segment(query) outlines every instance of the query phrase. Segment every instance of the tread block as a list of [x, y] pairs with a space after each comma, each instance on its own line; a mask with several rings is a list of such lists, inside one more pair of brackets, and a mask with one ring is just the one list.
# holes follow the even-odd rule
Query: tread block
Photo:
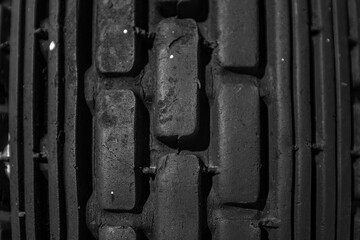
[[216, 224], [216, 230], [214, 236], [214, 240], [236, 240], [240, 239], [253, 240], [257, 240], [261, 239], [261, 231], [259, 227], [254, 223], [256, 221], [244, 219], [238, 220], [240, 219], [223, 219], [219, 218]]
[[106, 226], [99, 228], [99, 240], [119, 240], [117, 239], [126, 240], [136, 240], [137, 236], [135, 230], [130, 227]]
[[134, 26], [136, 26], [136, 0], [123, 0], [119, 1], [113, 0], [102, 0], [97, 2], [97, 16], [96, 55], [96, 63], [98, 71], [104, 74], [109, 74], [113, 75], [130, 73], [134, 69], [137, 60], [136, 57], [138, 49], [137, 44], [138, 38], [134, 30]]
[[219, 59], [222, 65], [227, 68], [238, 69], [251, 69], [257, 67], [259, 63], [260, 54], [259, 45], [259, 0], [220, 0], [217, 7], [218, 15], [219, 46]]
[[217, 140], [215, 149], [217, 149], [216, 158], [210, 160], [210, 164], [219, 167], [220, 173], [214, 177], [213, 182], [214, 189], [217, 192], [222, 203], [253, 203], [257, 202], [260, 190], [260, 168], [261, 164], [260, 145], [260, 101], [258, 88], [250, 83], [227, 83], [221, 85], [217, 98], [216, 109], [217, 120], [216, 121], [218, 134], [219, 136]]
[[239, 239], [254, 240], [261, 240], [261, 230], [259, 226], [258, 215], [259, 214], [257, 210], [253, 210], [234, 207], [232, 208], [221, 208], [213, 211], [212, 219], [210, 220], [212, 224], [212, 231], [214, 240], [235, 240]]
[[155, 100], [155, 135], [159, 138], [166, 142], [177, 141], [178, 138], [191, 138], [197, 135], [199, 124], [199, 107], [198, 96], [199, 86], [198, 65], [199, 37], [196, 22], [190, 19], [182, 19], [168, 18], [159, 23], [156, 41], [157, 75], [157, 88]]
[[155, 239], [160, 240], [166, 240], [170, 239], [175, 240], [179, 240], [188, 239], [186, 240], [198, 239], [199, 233], [199, 205], [200, 183], [200, 168], [199, 161], [195, 155], [184, 155], [170, 154], [159, 159], [158, 170], [156, 178], [157, 180], [156, 198], [155, 228]]
[[133, 92], [128, 90], [103, 90], [98, 96], [96, 101], [95, 120], [95, 162], [96, 188], [97, 198], [101, 207], [107, 210], [130, 210], [135, 208], [140, 190], [141, 184], [140, 176], [134, 169], [140, 166], [142, 158], [142, 150], [145, 146], [141, 141], [141, 137], [136, 137], [141, 132], [140, 128], [142, 124], [140, 107], [136, 98]]

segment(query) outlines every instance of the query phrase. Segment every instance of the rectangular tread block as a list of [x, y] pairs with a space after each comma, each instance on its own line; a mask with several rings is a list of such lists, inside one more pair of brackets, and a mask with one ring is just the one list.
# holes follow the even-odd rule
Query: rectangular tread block
[[136, 240], [136, 232], [131, 227], [113, 226], [104, 226], [99, 228], [99, 240], [120, 240], [118, 239], [125, 240]]
[[219, 47], [219, 51], [218, 53], [220, 62], [224, 67], [228, 68], [241, 70], [242, 69], [251, 69], [257, 67], [259, 63], [260, 54], [259, 45], [260, 47], [259, 40], [260, 40], [259, 33], [259, 0], [219, 0], [217, 8], [218, 15]]
[[199, 205], [200, 183], [200, 168], [199, 161], [195, 155], [184, 155], [170, 154], [159, 159], [157, 177], [156, 202], [155, 225], [155, 239], [160, 240], [184, 240], [182, 239], [193, 240], [198, 239], [199, 234]]
[[216, 224], [216, 230], [213, 239], [216, 240], [236, 240], [240, 239], [253, 240], [260, 240], [261, 238], [261, 231], [259, 227], [257, 225], [256, 221], [247, 219], [232, 219], [218, 218]]
[[96, 101], [95, 130], [95, 160], [96, 190], [97, 198], [101, 207], [107, 210], [132, 210], [136, 205], [141, 183], [139, 174], [134, 169], [140, 166], [142, 157], [141, 154], [144, 147], [141, 138], [137, 137], [139, 131], [142, 124], [140, 108], [136, 98], [133, 92], [128, 90], [103, 90], [98, 96]]
[[99, 71], [104, 74], [125, 74], [131, 72], [135, 66], [136, 58], [136, 51], [138, 51], [137, 44], [137, 36], [134, 29], [136, 25], [136, 0], [123, 0], [119, 1], [111, 0], [98, 0], [97, 3], [97, 9], [96, 16], [97, 22], [96, 45], [96, 64]]
[[155, 100], [155, 135], [161, 139], [168, 141], [174, 141], [181, 137], [188, 138], [194, 137], [197, 133], [199, 125], [199, 112], [198, 91], [199, 87], [198, 64], [199, 39], [197, 26], [195, 20], [168, 18], [159, 23], [155, 45], [156, 49], [157, 73], [157, 88]]
[[248, 81], [243, 83], [230, 83], [222, 84], [217, 97], [216, 106], [216, 118], [215, 122], [219, 137], [217, 139], [215, 143], [216, 154], [216, 158], [210, 160], [210, 164], [218, 167], [220, 173], [214, 177], [213, 185], [222, 203], [256, 203], [260, 192], [260, 168], [261, 164], [260, 145], [260, 101], [258, 88]]

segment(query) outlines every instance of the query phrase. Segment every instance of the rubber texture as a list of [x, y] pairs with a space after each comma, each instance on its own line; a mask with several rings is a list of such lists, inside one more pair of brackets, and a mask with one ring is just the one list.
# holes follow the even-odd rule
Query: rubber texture
[[[10, 154], [1, 153], [0, 190], [0, 239], [37, 240], [87, 239], [216, 240], [247, 239], [252, 240], [341, 240], [360, 239], [360, 108], [359, 101], [360, 67], [360, 2], [356, 0], [272, 0], [121, 0], [2, 0], [0, 4], [0, 121], [0, 147], [5, 150], [9, 141]], [[10, 169], [9, 179], [6, 170], [8, 165]]]

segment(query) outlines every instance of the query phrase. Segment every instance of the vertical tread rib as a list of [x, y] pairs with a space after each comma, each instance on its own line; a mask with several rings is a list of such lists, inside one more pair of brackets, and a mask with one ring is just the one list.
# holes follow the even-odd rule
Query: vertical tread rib
[[77, 150], [78, 144], [78, 128], [79, 100], [79, 92], [78, 83], [79, 79], [78, 72], [78, 56], [77, 52], [78, 48], [78, 12], [79, 0], [73, 1], [66, 1], [66, 11], [65, 28], [72, 29], [72, 31], [66, 31], [64, 34], [64, 48], [69, 50], [65, 52], [64, 61], [65, 59], [65, 67], [64, 71], [65, 77], [65, 119], [68, 119], [64, 124], [65, 141], [64, 146], [64, 178], [66, 209], [66, 221], [72, 224], [67, 224], [67, 239], [72, 240], [77, 240], [84, 239], [81, 234], [81, 223], [85, 221], [81, 214], [82, 209], [78, 209], [80, 205], [81, 191], [79, 183], [78, 165], [79, 155]]
[[315, 151], [317, 151], [315, 158], [316, 202], [316, 222], [315, 226], [316, 230], [316, 239], [323, 240], [328, 240], [335, 239], [336, 187], [336, 151], [336, 118], [336, 108], [334, 58], [332, 19], [332, 4], [331, 0], [312, 0], [312, 7], [313, 48], [314, 96], [315, 118]]
[[36, 196], [37, 192], [36, 169], [35, 170], [36, 161], [34, 157], [35, 145], [35, 139], [36, 103], [35, 98], [36, 90], [36, 86], [35, 82], [37, 77], [36, 70], [36, 61], [37, 59], [35, 55], [36, 42], [34, 32], [36, 28], [36, 22], [37, 0], [27, 0], [25, 5], [26, 9], [25, 39], [24, 54], [24, 72], [23, 95], [23, 104], [24, 110], [23, 115], [24, 153], [24, 188], [25, 204], [26, 236], [28, 240], [33, 240], [40, 239], [39, 227], [37, 223], [38, 206]]
[[23, 66], [24, 20], [24, 1], [18, 0], [12, 1], [11, 32], [10, 48], [11, 47], [10, 63], [9, 90], [12, 94], [9, 94], [9, 119], [12, 119], [9, 125], [10, 137], [10, 143], [11, 147], [10, 151], [11, 160], [10, 158], [11, 173], [10, 178], [11, 200], [11, 217], [12, 239], [21, 240], [25, 239], [25, 232], [24, 217], [20, 214], [24, 212], [23, 177], [23, 151], [22, 112], [22, 88]]
[[[81, 24], [88, 19], [82, 14], [86, 14], [82, 9], [89, 9], [87, 7], [93, 1], [85, 0], [66, 0], [65, 13], [64, 28], [69, 30], [64, 32], [64, 49], [67, 49], [64, 54], [64, 61], [65, 95], [64, 106], [65, 104], [64, 116], [66, 120], [64, 124], [65, 141], [64, 146], [64, 184], [65, 190], [66, 220], [67, 224], [66, 233], [66, 239], [71, 240], [83, 240], [92, 239], [87, 229], [85, 217], [86, 202], [92, 190], [91, 177], [91, 165], [88, 160], [91, 159], [91, 128], [91, 116], [87, 109], [84, 97], [83, 90], [84, 65], [84, 61], [91, 61], [91, 53], [85, 53], [90, 44], [84, 44], [81, 40], [87, 37], [84, 32], [88, 31], [89, 27], [81, 27]], [[91, 10], [88, 14], [92, 14]]]
[[341, 0], [333, 0], [333, 22], [335, 59], [336, 89], [336, 98], [337, 116], [336, 120], [337, 126], [337, 182], [337, 198], [336, 227], [336, 239], [350, 239], [351, 225], [351, 186], [352, 182], [351, 177], [351, 158], [350, 154], [351, 146], [351, 94], [350, 69], [348, 39], [348, 22], [346, 16], [348, 15], [347, 6], [347, 1]]
[[310, 43], [308, 20], [308, 13], [309, 9], [307, 1], [299, 0], [292, 1], [293, 47], [294, 54], [293, 57], [293, 76], [294, 128], [294, 134], [296, 150], [295, 155], [294, 198], [293, 202], [294, 208], [294, 240], [311, 240], [311, 210], [312, 212], [311, 191], [312, 175], [312, 156], [310, 144], [312, 143], [311, 136], [312, 129], [311, 122], [311, 86]]
[[268, 64], [264, 78], [261, 82], [261, 87], [264, 93], [264, 100], [268, 106], [269, 156], [269, 193], [268, 200], [265, 210], [265, 219], [273, 219], [273, 221], [265, 221], [264, 227], [271, 226], [278, 221], [277, 228], [268, 231], [269, 239], [287, 240], [292, 238], [292, 197], [293, 147], [292, 104], [292, 88], [290, 79], [291, 77], [291, 41], [290, 18], [290, 1], [285, 1], [279, 0], [266, 4], [267, 26], [268, 41], [267, 48], [269, 50], [267, 56]]

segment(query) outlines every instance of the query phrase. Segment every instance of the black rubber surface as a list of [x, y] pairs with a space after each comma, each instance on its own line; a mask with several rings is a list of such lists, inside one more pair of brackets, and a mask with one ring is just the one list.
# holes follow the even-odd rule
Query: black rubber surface
[[[218, 240], [246, 239], [255, 240], [360, 239], [360, 108], [359, 101], [360, 67], [360, 2], [356, 0], [272, 0], [10, 0], [1, 0], [0, 9], [0, 239], [41, 240], [81, 239]], [[10, 154], [5, 153], [9, 142]]]

